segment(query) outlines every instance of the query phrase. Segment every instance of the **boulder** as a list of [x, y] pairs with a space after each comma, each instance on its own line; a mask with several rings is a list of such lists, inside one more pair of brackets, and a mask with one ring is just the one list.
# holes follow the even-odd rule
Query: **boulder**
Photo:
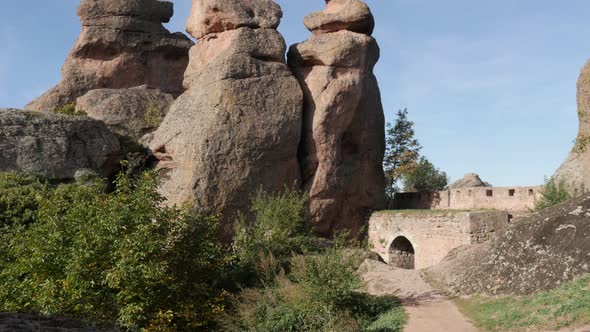
[[[145, 140], [159, 162], [157, 166], [163, 178], [160, 190], [170, 204], [189, 203], [202, 213], [221, 213], [228, 231], [238, 212], [248, 214], [252, 195], [260, 189], [270, 193], [281, 191], [288, 187], [299, 186], [300, 174], [297, 158], [297, 151], [301, 128], [302, 91], [297, 81], [285, 63], [284, 57], [286, 46], [279, 32], [271, 28], [254, 28], [246, 26], [207, 35], [190, 50], [190, 62], [185, 75], [185, 85], [188, 89], [174, 103], [158, 130]], [[255, 20], [259, 9], [265, 6], [276, 7], [267, 0], [241, 1], [237, 8], [254, 14]], [[193, 13], [189, 21], [189, 26], [215, 24], [204, 16]], [[234, 8], [225, 6], [234, 2], [218, 1], [219, 8]], [[206, 2], [194, 0], [193, 10]], [[235, 8], [231, 15], [241, 14]], [[278, 22], [280, 17], [277, 12], [274, 18]]]
[[553, 289], [566, 282], [571, 281], [584, 274], [590, 273], [590, 225], [590, 195], [586, 194], [570, 201], [535, 213], [527, 217], [515, 221], [495, 235], [492, 240], [483, 244], [458, 248], [453, 251], [438, 265], [428, 270], [428, 274], [439, 284], [455, 294], [466, 295], [482, 294], [491, 296], [502, 295], [525, 295]]
[[554, 175], [559, 181], [564, 180], [568, 188], [572, 191], [584, 192], [590, 190], [590, 61], [588, 61], [582, 70], [577, 85], [577, 97], [579, 124], [579, 129], [575, 145], [566, 160], [560, 167]]
[[[343, 29], [339, 31], [312, 35], [307, 41], [292, 46], [288, 54], [289, 64], [303, 88], [304, 94], [303, 129], [299, 153], [304, 188], [310, 195], [310, 215], [319, 234], [328, 236], [339, 230], [348, 230], [355, 236], [366, 223], [371, 212], [385, 207], [384, 177], [382, 163], [385, 147], [384, 118], [379, 89], [373, 70], [379, 56], [379, 48], [376, 41], [370, 35]], [[313, 21], [322, 16], [324, 26], [339, 22], [337, 18], [330, 19], [333, 7], [342, 2], [333, 0], [324, 12], [312, 14], [305, 22]], [[368, 25], [373, 19], [368, 17], [363, 22]]]
[[172, 95], [164, 93], [157, 89], [152, 89], [146, 86], [141, 86], [136, 88], [126, 89], [102, 89], [92, 90], [83, 96], [77, 99], [76, 106], [76, 111], [85, 113], [90, 117], [102, 121], [111, 129], [120, 134], [135, 137], [140, 137], [157, 128], [167, 113], [174, 100]]
[[36, 173], [50, 178], [62, 180], [73, 180], [78, 170], [91, 170], [102, 176], [109, 176], [117, 170], [123, 153], [118, 139], [102, 122], [85, 117], [78, 117], [58, 115], [11, 109], [0, 109], [0, 171], [6, 172], [13, 171]]
[[271, 29], [276, 29], [279, 25], [283, 14], [280, 6], [271, 0], [193, 0], [190, 16], [187, 23], [187, 32], [195, 38], [200, 39], [209, 34], [222, 32], [230, 30], [235, 30], [241, 27], [249, 27], [253, 29], [258, 29], [262, 28]]
[[354, 32], [371, 35], [374, 29], [375, 25], [373, 16], [368, 5], [358, 0], [329, 0], [324, 11], [314, 13], [306, 17], [304, 23], [307, 28], [315, 34], [335, 32], [343, 30], [348, 30]]
[[180, 33], [171, 34], [161, 23], [169, 21], [173, 13], [172, 3], [167, 1], [149, 0], [83, 0], [77, 9], [82, 22], [82, 31], [64, 63], [62, 70], [62, 82], [26, 106], [27, 110], [48, 111], [74, 101], [91, 90], [107, 88], [114, 89], [129, 88], [146, 84], [177, 97], [183, 92], [182, 80], [188, 61], [188, 52], [193, 43], [184, 35]]
[[493, 187], [488, 183], [483, 181], [478, 174], [474, 173], [469, 173], [464, 176], [464, 178], [457, 181], [448, 186], [448, 189], [471, 188], [474, 187]]

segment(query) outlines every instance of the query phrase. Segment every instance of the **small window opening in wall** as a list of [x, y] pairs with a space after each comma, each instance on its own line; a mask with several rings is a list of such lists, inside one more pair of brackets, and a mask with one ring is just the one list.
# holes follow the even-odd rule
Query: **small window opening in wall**
[[528, 192], [529, 196], [533, 196], [534, 194], [534, 190], [533, 189], [529, 189]]
[[493, 195], [493, 190], [487, 190], [486, 192], [486, 196], [488, 197], [492, 197]]
[[471, 197], [472, 195], [472, 190], [469, 190], [468, 192], [468, 196]]
[[456, 194], [459, 195], [460, 195], [461, 192], [460, 191], [456, 191]]
[[509, 191], [509, 195], [510, 197], [514, 197], [515, 195], [515, 189], [510, 189]]

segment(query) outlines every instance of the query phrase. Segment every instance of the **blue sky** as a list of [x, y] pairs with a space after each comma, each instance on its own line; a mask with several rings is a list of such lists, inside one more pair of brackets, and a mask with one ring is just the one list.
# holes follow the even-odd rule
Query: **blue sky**
[[[367, 0], [376, 16], [377, 24], [375, 35], [382, 48], [381, 60], [376, 69], [381, 88], [386, 116], [391, 121], [398, 108], [408, 108], [425, 155], [455, 181], [468, 172], [477, 172], [486, 180], [497, 186], [529, 185], [542, 183], [544, 175], [551, 175], [566, 157], [577, 132], [576, 103], [576, 81], [581, 68], [590, 56], [590, 43], [585, 40], [590, 34], [590, 24], [587, 20], [590, 4], [588, 0], [506, 0], [484, 1], [460, 0]], [[0, 107], [20, 107], [55, 84], [60, 80], [60, 68], [80, 29], [80, 23], [74, 13], [78, 0], [20, 0], [3, 2], [0, 14]], [[324, 0], [278, 0], [286, 14], [280, 29], [289, 44], [305, 40], [310, 35], [301, 22], [305, 15], [323, 7]], [[175, 0], [176, 14], [168, 28], [174, 31], [183, 31], [191, 0]]]

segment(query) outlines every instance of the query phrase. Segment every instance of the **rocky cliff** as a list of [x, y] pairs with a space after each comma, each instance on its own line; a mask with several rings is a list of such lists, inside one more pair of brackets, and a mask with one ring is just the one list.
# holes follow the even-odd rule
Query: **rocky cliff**
[[75, 100], [91, 90], [101, 88], [129, 88], [146, 84], [176, 96], [183, 92], [182, 77], [188, 62], [188, 51], [193, 43], [184, 35], [180, 33], [171, 34], [162, 24], [169, 21], [173, 14], [173, 4], [167, 1], [151, 0], [83, 0], [77, 9], [83, 26], [81, 33], [69, 54], [62, 68], [62, 82], [26, 106], [27, 110], [47, 111]]
[[160, 190], [171, 203], [189, 203], [202, 213], [222, 213], [227, 226], [235, 218], [237, 211], [248, 212], [252, 195], [259, 189], [272, 192], [299, 185], [300, 175], [297, 159], [297, 147], [300, 140], [302, 97], [301, 88], [285, 63], [286, 46], [282, 36], [276, 29], [282, 16], [281, 8], [271, 0], [230, 1], [224, 0], [193, 0], [192, 11], [186, 28], [199, 41], [190, 51], [190, 61], [185, 75], [184, 84], [187, 90], [175, 101], [161, 126], [148, 140], [148, 144], [159, 161], [158, 168], [164, 178]]
[[299, 159], [301, 164], [304, 187], [310, 198], [310, 214], [320, 234], [328, 235], [337, 230], [348, 230], [356, 234], [364, 224], [371, 211], [384, 208], [385, 204], [382, 162], [385, 147], [384, 138], [384, 116], [377, 81], [372, 71], [379, 58], [379, 48], [372, 34], [374, 21], [368, 6], [359, 0], [330, 0], [324, 11], [314, 13], [305, 18], [305, 26], [314, 33], [306, 42], [292, 46], [289, 52], [289, 64], [303, 88], [304, 98], [302, 141], [299, 148]]

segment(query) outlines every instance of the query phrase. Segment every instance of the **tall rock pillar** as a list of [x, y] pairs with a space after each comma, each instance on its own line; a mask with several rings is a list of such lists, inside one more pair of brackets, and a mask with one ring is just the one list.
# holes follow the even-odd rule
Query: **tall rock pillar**
[[163, 175], [161, 190], [170, 203], [190, 203], [201, 213], [221, 213], [228, 226], [238, 212], [248, 212], [252, 195], [259, 189], [269, 192], [283, 191], [286, 187], [300, 186], [300, 173], [297, 157], [297, 147], [300, 140], [303, 95], [300, 86], [285, 62], [286, 45], [282, 36], [276, 29], [282, 16], [281, 8], [271, 0], [193, 0], [192, 10], [187, 26], [188, 32], [200, 41], [190, 50], [190, 59], [184, 80], [185, 92], [175, 101], [161, 126], [149, 140], [149, 146], [159, 161], [158, 167]]
[[579, 130], [575, 145], [567, 159], [558, 170], [553, 177], [565, 181], [570, 189], [582, 190], [586, 191], [590, 190], [590, 61], [588, 61], [582, 70], [577, 85], [577, 99], [579, 123]]
[[330, 0], [324, 10], [305, 17], [305, 25], [313, 34], [307, 41], [292, 46], [289, 52], [289, 64], [303, 88], [304, 98], [303, 130], [299, 153], [304, 188], [309, 192], [311, 216], [320, 234], [329, 235], [338, 230], [349, 230], [355, 235], [365, 223], [371, 211], [384, 208], [385, 204], [383, 171], [382, 164], [385, 147], [384, 118], [379, 89], [373, 70], [379, 58], [379, 48], [375, 39], [371, 37], [374, 26], [374, 19], [367, 5], [357, 0]]
[[183, 92], [182, 78], [188, 62], [188, 50], [193, 44], [183, 33], [171, 33], [161, 24], [168, 22], [173, 15], [173, 5], [171, 1], [149, 0], [82, 0], [77, 11], [82, 23], [82, 31], [62, 67], [62, 82], [26, 106], [27, 110], [42, 111], [49, 111], [74, 101], [91, 90], [104, 88], [119, 89], [147, 85], [176, 96]]

